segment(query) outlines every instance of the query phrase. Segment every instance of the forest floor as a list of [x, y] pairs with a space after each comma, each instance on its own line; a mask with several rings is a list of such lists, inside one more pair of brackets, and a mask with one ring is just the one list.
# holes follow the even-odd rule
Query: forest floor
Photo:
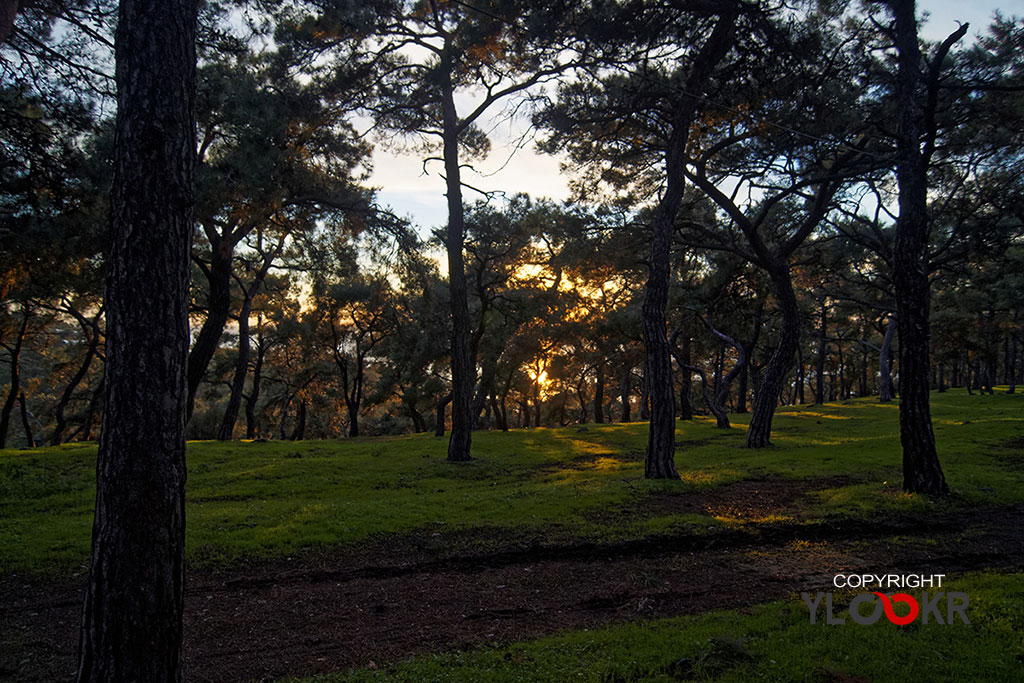
[[[946, 673], [959, 660], [976, 679], [1011, 680], [1024, 672], [1024, 424], [1019, 397], [939, 397], [935, 414], [939, 445], [955, 494], [942, 502], [907, 496], [889, 482], [898, 474], [896, 445], [874, 442], [895, 431], [872, 422], [895, 411], [863, 401], [790, 410], [780, 415], [777, 445], [757, 458], [738, 446], [743, 429], [722, 433], [705, 423], [679, 424], [679, 485], [650, 485], [637, 477], [644, 424], [480, 435], [480, 460], [466, 469], [427, 456], [436, 443], [420, 437], [337, 443], [235, 445], [267, 449], [254, 459], [216, 444], [190, 444], [189, 572], [185, 616], [188, 681], [259, 681], [350, 670], [336, 680], [389, 678], [399, 680], [671, 680], [720, 677], [860, 681], [928, 671], [929, 662], [940, 661]], [[0, 453], [0, 538], [4, 552], [0, 584], [0, 681], [68, 680], [74, 665], [88, 538], [78, 539], [82, 505], [88, 505], [88, 448], [72, 446], [46, 454]], [[920, 629], [896, 662], [872, 655], [904, 636], [891, 626], [840, 628], [811, 627], [799, 592], [833, 591], [832, 576], [841, 572], [948, 574], [951, 585], [972, 595], [972, 627]], [[348, 524], [324, 530], [321, 515], [338, 514], [338, 502], [369, 485], [364, 503], [384, 517], [349, 515]], [[60, 498], [60, 507], [26, 496], [45, 490]], [[280, 491], [276, 505], [257, 504]]]

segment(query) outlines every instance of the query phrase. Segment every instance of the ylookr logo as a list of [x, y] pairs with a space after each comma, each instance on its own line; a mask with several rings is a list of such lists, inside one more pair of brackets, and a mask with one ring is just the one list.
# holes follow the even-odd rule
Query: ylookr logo
[[[888, 621], [897, 625], [909, 625], [919, 618], [922, 625], [933, 623], [944, 625], [952, 624], [957, 615], [964, 624], [970, 623], [966, 613], [969, 602], [968, 596], [961, 592], [923, 592], [918, 599], [905, 592], [888, 594], [876, 590], [853, 597], [849, 605], [849, 618], [859, 625], [870, 625], [878, 622], [883, 613]], [[878, 587], [883, 588], [941, 588], [943, 575], [900, 575], [894, 574], [876, 575], [872, 574], [850, 575], [840, 574], [835, 577], [833, 583], [838, 588]], [[836, 616], [833, 609], [833, 593], [818, 592], [813, 596], [805, 591], [801, 596], [809, 610], [810, 624], [816, 624], [819, 609], [824, 602], [825, 623], [831, 625], [843, 625], [847, 620]], [[894, 603], [907, 605], [906, 614], [898, 615]], [[864, 614], [861, 607], [866, 604], [872, 605], [871, 614]]]

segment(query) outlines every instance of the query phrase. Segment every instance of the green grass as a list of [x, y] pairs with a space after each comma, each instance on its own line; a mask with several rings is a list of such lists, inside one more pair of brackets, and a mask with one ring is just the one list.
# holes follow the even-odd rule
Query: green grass
[[[968, 396], [962, 390], [933, 395], [933, 415], [942, 463], [956, 496], [942, 503], [901, 493], [896, 404], [880, 405], [869, 398], [836, 404], [779, 409], [771, 448], [758, 451], [742, 449], [746, 416], [735, 416], [733, 430], [720, 431], [708, 419], [678, 424], [680, 483], [643, 481], [641, 456], [646, 442], [647, 424], [589, 426], [585, 432], [573, 428], [476, 433], [472, 463], [447, 463], [446, 440], [423, 435], [324, 442], [189, 443], [187, 556], [192, 567], [223, 566], [427, 529], [442, 532], [488, 528], [511, 529], [521, 538], [609, 540], [682, 529], [698, 531], [730, 522], [696, 514], [649, 514], [641, 503], [651, 493], [695, 491], [757, 476], [811, 478], [847, 475], [855, 481], [820, 492], [806, 512], [806, 518], [931, 512], [939, 506], [973, 506], [1024, 501], [1024, 400], [1020, 395]], [[84, 571], [90, 539], [95, 470], [95, 445], [77, 444], [31, 451], [0, 450], [0, 572], [62, 577]]]
[[971, 623], [896, 626], [883, 619], [873, 625], [857, 625], [847, 618], [844, 625], [810, 624], [806, 607], [799, 596], [746, 609], [634, 623], [588, 631], [577, 631], [503, 647], [490, 647], [460, 653], [422, 656], [380, 670], [365, 669], [305, 680], [310, 683], [353, 683], [361, 681], [475, 682], [579, 681], [583, 682], [709, 680], [736, 682], [757, 681], [1024, 681], [1024, 575], [984, 573], [952, 578], [942, 587], [967, 593], [970, 603], [966, 611]]

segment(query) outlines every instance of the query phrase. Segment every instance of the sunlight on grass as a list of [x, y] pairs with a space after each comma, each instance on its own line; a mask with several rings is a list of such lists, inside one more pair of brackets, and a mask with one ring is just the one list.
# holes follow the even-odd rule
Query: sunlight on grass
[[[771, 449], [753, 450], [743, 447], [749, 414], [731, 416], [735, 428], [721, 431], [708, 416], [676, 424], [678, 483], [642, 479], [648, 424], [639, 423], [475, 433], [473, 462], [455, 464], [445, 461], [447, 441], [427, 434], [317, 442], [191, 442], [188, 447], [187, 555], [191, 567], [287, 556], [308, 548], [339, 546], [378, 537], [416, 533], [441, 521], [447, 530], [505, 529], [511, 538], [616, 540], [638, 534], [707, 530], [716, 520], [666, 501], [680, 501], [747, 478], [785, 478], [808, 490], [793, 509], [762, 511], [756, 523], [800, 522], [840, 517], [872, 519], [889, 514], [930, 514], [941, 508], [1024, 503], [1024, 420], [1022, 395], [968, 396], [963, 390], [933, 395], [933, 416], [941, 461], [954, 495], [941, 503], [902, 493], [896, 403], [884, 405], [867, 398], [823, 406], [781, 407], [776, 415]], [[95, 444], [72, 444], [54, 448], [0, 451], [0, 573], [78, 574], [84, 571], [89, 548], [95, 472]]]

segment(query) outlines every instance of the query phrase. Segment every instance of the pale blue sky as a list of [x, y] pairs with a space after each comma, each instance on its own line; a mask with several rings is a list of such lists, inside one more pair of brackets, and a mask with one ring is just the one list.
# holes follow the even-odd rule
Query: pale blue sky
[[[521, 131], [511, 130], [508, 124], [501, 124], [491, 131], [492, 152], [488, 159], [475, 165], [485, 176], [466, 171], [464, 181], [483, 190], [502, 190], [510, 194], [525, 192], [534, 197], [546, 197], [559, 200], [568, 198], [567, 178], [561, 174], [558, 159], [536, 153], [531, 144], [512, 154], [512, 141]], [[395, 154], [378, 148], [374, 155], [374, 172], [370, 183], [380, 188], [379, 195], [382, 202], [390, 205], [400, 215], [411, 216], [422, 231], [444, 225], [447, 220], [443, 181], [439, 174], [439, 164], [430, 164], [425, 175], [420, 157]], [[922, 36], [932, 40], [940, 40], [956, 29], [958, 21], [968, 21], [971, 26], [969, 35], [972, 39], [989, 24], [997, 8], [1005, 15], [1024, 15], [1024, 0], [918, 0], [918, 13], [929, 12], [931, 16], [922, 29]], [[463, 195], [467, 203], [480, 198], [479, 194], [467, 189]]]

